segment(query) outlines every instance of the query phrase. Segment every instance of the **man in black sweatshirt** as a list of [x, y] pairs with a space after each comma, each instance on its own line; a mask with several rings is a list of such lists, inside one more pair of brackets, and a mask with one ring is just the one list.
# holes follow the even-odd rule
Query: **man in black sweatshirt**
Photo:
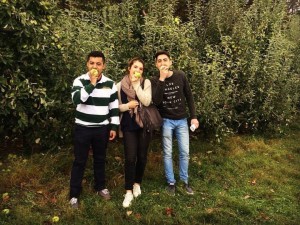
[[189, 153], [189, 127], [187, 119], [188, 115], [186, 111], [186, 103], [188, 105], [191, 121], [191, 125], [196, 128], [200, 127], [197, 119], [194, 101], [190, 86], [184, 72], [175, 70], [170, 70], [172, 63], [169, 52], [164, 51], [160, 51], [155, 54], [155, 64], [159, 71], [159, 74], [152, 79], [152, 97], [153, 103], [157, 106], [160, 113], [163, 118], [162, 133], [163, 157], [166, 179], [168, 184], [167, 189], [168, 194], [174, 196], [176, 190], [175, 185], [176, 181], [174, 176], [172, 155], [173, 149], [173, 134], [177, 138], [179, 151], [179, 174], [180, 180], [184, 182], [184, 187], [187, 194], [194, 194], [193, 189], [189, 186], [188, 179]]

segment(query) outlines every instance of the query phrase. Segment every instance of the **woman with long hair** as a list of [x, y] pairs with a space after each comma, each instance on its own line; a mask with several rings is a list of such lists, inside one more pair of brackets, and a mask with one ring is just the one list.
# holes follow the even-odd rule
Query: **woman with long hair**
[[130, 206], [134, 197], [138, 197], [141, 193], [141, 184], [145, 169], [147, 160], [147, 154], [151, 136], [149, 132], [144, 132], [142, 123], [138, 113], [140, 105], [148, 106], [151, 102], [152, 98], [151, 93], [151, 84], [150, 80], [143, 77], [144, 67], [144, 61], [137, 57], [136, 57], [129, 60], [126, 74], [121, 81], [117, 84], [118, 92], [120, 116], [120, 123], [119, 136], [123, 138], [125, 162], [125, 188], [126, 192], [122, 207], [126, 208]]

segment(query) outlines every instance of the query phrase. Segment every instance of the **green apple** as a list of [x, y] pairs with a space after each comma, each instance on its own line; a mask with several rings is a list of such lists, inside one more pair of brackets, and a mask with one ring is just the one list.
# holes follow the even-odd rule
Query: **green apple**
[[9, 195], [6, 191], [6, 193], [3, 193], [2, 197], [4, 198], [9, 197]]
[[53, 224], [54, 223], [59, 222], [59, 217], [58, 216], [54, 216], [52, 219]]
[[167, 70], [169, 69], [165, 66], [161, 66], [160, 69], [161, 70]]
[[141, 73], [137, 72], [135, 72], [134, 75], [136, 78], [140, 78], [141, 77]]
[[176, 16], [174, 20], [175, 24], [179, 25], [180, 21], [181, 20], [177, 17]]
[[96, 69], [91, 69], [90, 72], [92, 76], [97, 77], [98, 75], [98, 70]]
[[10, 197], [8, 193], [3, 193], [2, 197], [3, 201], [8, 201]]
[[10, 212], [10, 210], [6, 208], [7, 209], [3, 209], [2, 212], [5, 214], [9, 214]]

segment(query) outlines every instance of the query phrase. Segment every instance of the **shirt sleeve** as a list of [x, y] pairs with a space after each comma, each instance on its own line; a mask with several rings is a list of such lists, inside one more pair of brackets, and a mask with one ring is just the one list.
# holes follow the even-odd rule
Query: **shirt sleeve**
[[152, 98], [151, 93], [151, 84], [150, 80], [146, 79], [145, 78], [144, 84], [144, 88], [141, 87], [140, 82], [136, 83], [138, 84], [133, 84], [133, 87], [140, 102], [145, 106], [149, 106], [151, 102]]
[[193, 119], [197, 118], [196, 113], [194, 100], [192, 92], [188, 81], [184, 73], [182, 72], [183, 73], [183, 77], [184, 89], [185, 96], [189, 110], [191, 119]]
[[119, 103], [118, 99], [117, 88], [115, 84], [113, 83], [111, 96], [110, 97], [109, 107], [110, 119], [111, 129], [117, 131], [118, 127], [119, 123], [120, 125], [119, 116]]
[[164, 91], [165, 83], [164, 81], [160, 81], [157, 76], [151, 80], [152, 88], [152, 99], [153, 103], [157, 106], [161, 104], [163, 100], [163, 95]]
[[72, 98], [72, 100], [75, 105], [77, 105], [87, 101], [90, 95], [93, 91], [95, 88], [95, 86], [90, 83], [84, 86], [81, 81], [79, 77], [74, 80], [72, 88], [72, 94], [71, 92]]

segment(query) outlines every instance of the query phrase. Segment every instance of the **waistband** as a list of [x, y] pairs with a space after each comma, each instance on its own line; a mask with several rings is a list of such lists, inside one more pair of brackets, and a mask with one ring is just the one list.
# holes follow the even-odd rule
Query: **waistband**
[[102, 125], [97, 125], [91, 126], [79, 124], [76, 123], [75, 126], [76, 126], [84, 128], [102, 128], [108, 126], [108, 124]]

